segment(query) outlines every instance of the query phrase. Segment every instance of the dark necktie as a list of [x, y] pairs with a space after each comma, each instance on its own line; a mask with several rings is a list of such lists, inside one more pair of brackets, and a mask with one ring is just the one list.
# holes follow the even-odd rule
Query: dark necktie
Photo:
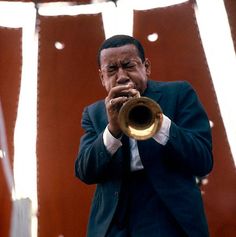
[[[128, 137], [125, 135], [124, 134], [121, 140], [122, 144], [122, 151], [123, 161], [125, 176], [128, 175], [130, 171], [130, 150], [129, 141], [129, 137]], [[123, 177], [125, 178], [127, 177]]]
[[129, 184], [130, 164], [130, 155], [129, 138], [125, 135], [124, 134], [121, 140], [122, 144], [123, 173], [121, 189], [119, 198], [118, 207], [115, 216], [114, 220], [117, 226], [121, 227], [120, 228], [124, 227], [127, 222], [127, 216], [129, 201], [129, 187], [128, 189]]

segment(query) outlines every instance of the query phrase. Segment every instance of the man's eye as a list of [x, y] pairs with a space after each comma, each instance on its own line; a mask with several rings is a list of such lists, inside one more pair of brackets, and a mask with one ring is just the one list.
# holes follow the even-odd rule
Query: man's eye
[[135, 67], [137, 65], [133, 63], [129, 63], [125, 65], [125, 68], [130, 68], [131, 69]]
[[117, 68], [115, 66], [111, 66], [107, 68], [107, 72], [115, 72]]

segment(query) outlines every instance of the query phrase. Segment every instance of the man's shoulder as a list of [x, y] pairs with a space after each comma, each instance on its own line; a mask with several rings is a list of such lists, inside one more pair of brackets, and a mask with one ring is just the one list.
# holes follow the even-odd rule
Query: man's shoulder
[[161, 89], [162, 88], [173, 88], [187, 86], [191, 86], [189, 82], [187, 81], [180, 80], [178, 81], [160, 81], [150, 80], [149, 79], [148, 84], [150, 84], [150, 86], [156, 86]]
[[93, 112], [100, 111], [104, 108], [104, 99], [103, 99], [96, 101], [86, 106], [88, 110]]
[[148, 87], [146, 93], [147, 94], [158, 93], [165, 94], [165, 96], [171, 96], [178, 95], [181, 93], [189, 91], [189, 90], [192, 91], [192, 87], [190, 83], [186, 81], [159, 81], [149, 80], [148, 83]]
[[103, 106], [104, 104], [104, 99], [99, 99], [101, 100], [98, 100], [94, 102], [92, 102], [92, 103], [87, 106], [89, 107], [94, 107]]

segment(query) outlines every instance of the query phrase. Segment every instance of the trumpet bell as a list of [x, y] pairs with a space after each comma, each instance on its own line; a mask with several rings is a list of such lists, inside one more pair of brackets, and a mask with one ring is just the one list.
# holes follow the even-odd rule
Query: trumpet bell
[[153, 100], [149, 98], [145, 97], [139, 97], [137, 98], [133, 98], [128, 101], [121, 107], [118, 118], [121, 129], [126, 135], [137, 140], [145, 140], [152, 137], [159, 129], [161, 125], [160, 120], [160, 115], [162, 112], [161, 107]]

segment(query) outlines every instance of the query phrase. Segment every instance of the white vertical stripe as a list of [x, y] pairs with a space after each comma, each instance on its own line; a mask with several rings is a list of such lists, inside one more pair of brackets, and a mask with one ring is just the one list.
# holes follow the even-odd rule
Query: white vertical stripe
[[[18, 107], [16, 123], [14, 134], [14, 146], [15, 150], [14, 163], [14, 172], [15, 182], [16, 198], [19, 202], [12, 206], [18, 209], [12, 213], [17, 214], [22, 211], [22, 217], [28, 220], [28, 213], [31, 212], [31, 219], [28, 221], [23, 222], [19, 219], [19, 215], [15, 217], [20, 223], [26, 224], [23, 226], [16, 224], [13, 217], [12, 226], [14, 230], [12, 237], [17, 236], [17, 228], [24, 229], [25, 231], [32, 230], [32, 236], [37, 236], [37, 210], [38, 206], [37, 193], [37, 170], [36, 147], [37, 125], [37, 71], [38, 49], [38, 36], [35, 32], [36, 14], [34, 6], [32, 5], [31, 9], [27, 9], [27, 11], [23, 12], [23, 22], [22, 29], [23, 33], [22, 38], [22, 68], [21, 83]], [[28, 211], [23, 209], [30, 206], [21, 200], [30, 200], [30, 205], [33, 204]], [[18, 206], [23, 205], [21, 208]]]
[[236, 114], [234, 103], [236, 100], [235, 86], [236, 88], [236, 57], [228, 19], [223, 0], [211, 1], [213, 0], [197, 0], [197, 7], [195, 7], [195, 11], [203, 46], [216, 93], [221, 114], [224, 124], [232, 155], [236, 164]]

